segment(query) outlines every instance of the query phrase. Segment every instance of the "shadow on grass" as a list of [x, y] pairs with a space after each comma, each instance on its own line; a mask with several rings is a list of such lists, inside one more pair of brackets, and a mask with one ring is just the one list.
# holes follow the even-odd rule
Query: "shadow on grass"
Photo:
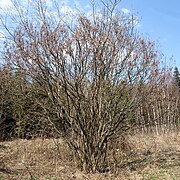
[[165, 169], [170, 169], [174, 167], [180, 167], [180, 151], [175, 151], [171, 152], [167, 151], [163, 151], [156, 153], [148, 152], [141, 154], [132, 154], [132, 155], [128, 157], [127, 162], [126, 160], [123, 164], [119, 165], [119, 168], [124, 169], [128, 169], [132, 172], [133, 171], [140, 171], [144, 169], [145, 167], [149, 166], [154, 165], [157, 167]]
[[9, 174], [15, 173], [10, 169], [11, 168], [5, 167], [6, 166], [0, 164], [0, 173]]

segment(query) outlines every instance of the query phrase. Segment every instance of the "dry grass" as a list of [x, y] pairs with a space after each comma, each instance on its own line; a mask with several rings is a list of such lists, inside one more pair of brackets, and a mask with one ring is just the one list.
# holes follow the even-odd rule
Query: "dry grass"
[[132, 147], [122, 151], [120, 147], [116, 149], [116, 153], [111, 156], [116, 171], [111, 171], [107, 173], [87, 174], [79, 171], [76, 167], [73, 156], [62, 139], [51, 139], [19, 140], [15, 140], [11, 142], [0, 142], [0, 179], [35, 179], [40, 180], [49, 179], [53, 180], [57, 179], [61, 180], [78, 179], [78, 180], [89, 179], [96, 180], [113, 179], [133, 179], [131, 180], [140, 179], [148, 180], [151, 179], [180, 179], [180, 133], [172, 133], [159, 136], [147, 135], [143, 135], [141, 134], [128, 138], [128, 144]]
[[133, 145], [134, 157], [134, 161], [131, 157], [130, 159], [131, 163], [134, 170], [131, 174], [134, 176], [134, 179], [148, 179], [146, 180], [153, 179], [175, 179], [179, 180], [180, 178], [180, 133], [168, 133], [170, 134], [159, 135], [161, 136], [145, 135], [139, 135], [133, 138], [131, 138], [131, 144]]

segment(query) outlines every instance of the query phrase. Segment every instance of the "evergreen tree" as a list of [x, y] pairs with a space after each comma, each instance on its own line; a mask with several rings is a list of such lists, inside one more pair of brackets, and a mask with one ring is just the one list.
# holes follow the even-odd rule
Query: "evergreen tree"
[[175, 67], [174, 72], [174, 78], [175, 82], [179, 87], [180, 89], [180, 75], [179, 71], [177, 67]]

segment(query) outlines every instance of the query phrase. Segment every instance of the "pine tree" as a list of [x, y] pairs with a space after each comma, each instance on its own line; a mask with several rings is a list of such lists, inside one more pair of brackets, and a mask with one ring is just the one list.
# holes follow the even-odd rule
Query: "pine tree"
[[180, 89], [180, 75], [179, 71], [177, 67], [175, 67], [174, 72], [174, 78], [175, 82], [177, 85], [177, 87], [178, 85]]

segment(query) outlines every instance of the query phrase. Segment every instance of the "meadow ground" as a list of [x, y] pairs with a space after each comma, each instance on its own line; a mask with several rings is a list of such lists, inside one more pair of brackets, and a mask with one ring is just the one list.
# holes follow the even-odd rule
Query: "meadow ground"
[[128, 141], [129, 147], [123, 152], [118, 148], [113, 160], [116, 171], [111, 171], [104, 173], [88, 174], [81, 172], [77, 169], [73, 159], [73, 155], [69, 151], [62, 139], [45, 139], [23, 140], [17, 140], [5, 142], [0, 142], [0, 179], [8, 179], [26, 180], [30, 179], [37, 180], [69, 180], [73, 179], [82, 180], [119, 180], [137, 180], [141, 179], [146, 180], [172, 180], [180, 180], [180, 133], [168, 133], [160, 136], [152, 135], [145, 135], [139, 134], [135, 136], [129, 136]]

